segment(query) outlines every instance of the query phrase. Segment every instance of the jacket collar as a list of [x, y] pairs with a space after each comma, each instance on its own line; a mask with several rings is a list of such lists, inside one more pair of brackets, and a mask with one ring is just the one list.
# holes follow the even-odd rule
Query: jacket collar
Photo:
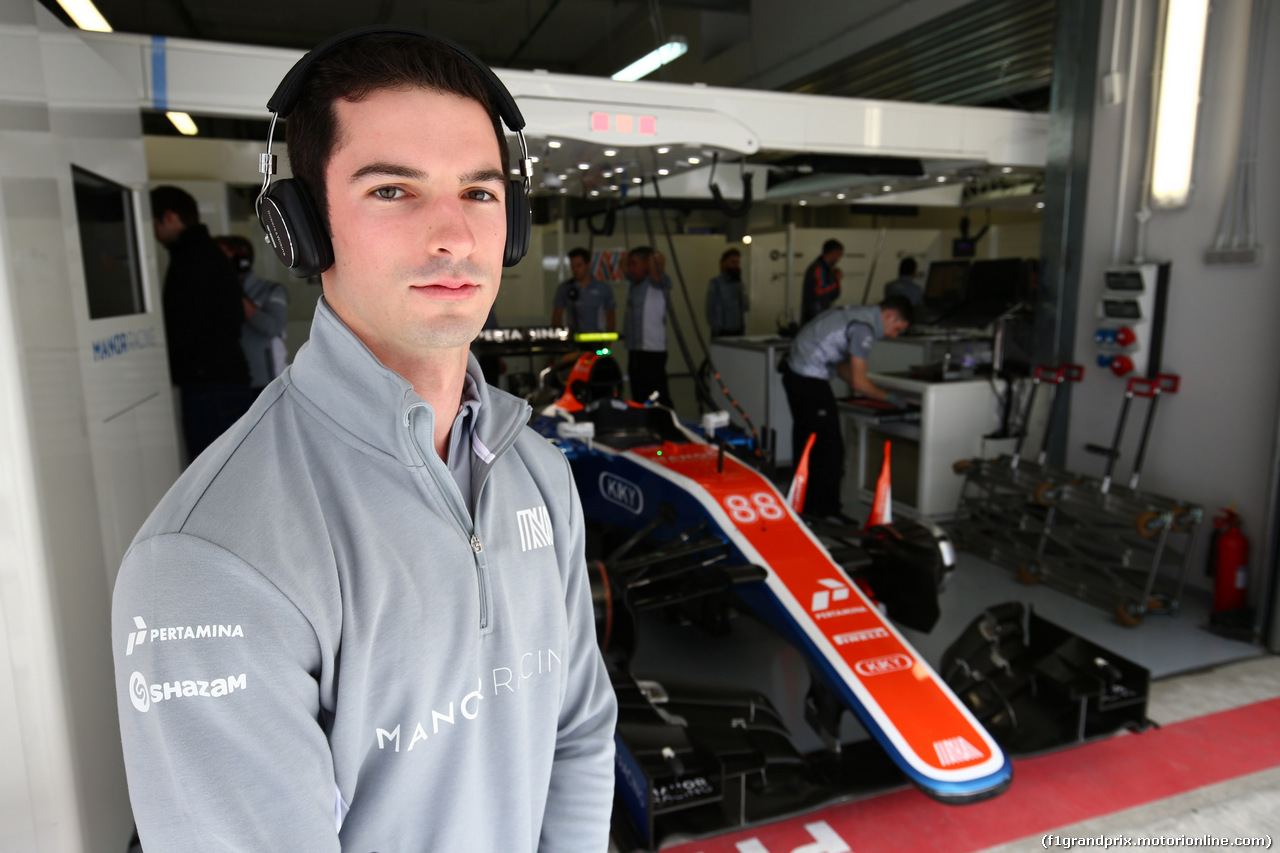
[[[320, 297], [308, 341], [302, 346], [288, 372], [291, 385], [317, 410], [315, 414], [337, 432], [345, 434], [410, 466], [423, 464], [411, 438], [410, 417], [420, 407], [431, 420], [435, 415], [406, 379], [383, 364]], [[530, 417], [530, 406], [523, 400], [487, 385], [474, 355], [469, 355], [467, 373], [474, 380], [480, 403], [472, 427], [473, 449], [484, 463], [490, 463], [512, 444]]]

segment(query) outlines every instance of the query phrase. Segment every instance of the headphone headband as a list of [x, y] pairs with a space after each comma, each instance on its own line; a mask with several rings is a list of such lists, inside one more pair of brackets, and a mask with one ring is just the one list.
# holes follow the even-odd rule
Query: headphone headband
[[284, 77], [267, 103], [267, 108], [278, 117], [286, 118], [300, 100], [304, 84], [313, 65], [347, 42], [373, 35], [402, 35], [426, 39], [452, 51], [471, 65], [485, 78], [490, 94], [495, 97], [497, 110], [507, 128], [514, 133], [524, 129], [525, 121], [514, 99], [490, 68], [469, 51], [452, 41], [436, 34], [416, 28], [389, 26], [367, 26], [346, 31], [330, 38], [318, 45], [301, 58]]

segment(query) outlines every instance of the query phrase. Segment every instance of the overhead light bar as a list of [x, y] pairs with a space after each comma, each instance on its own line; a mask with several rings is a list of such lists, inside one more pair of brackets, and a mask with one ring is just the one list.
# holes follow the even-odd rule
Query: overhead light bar
[[173, 111], [168, 111], [166, 116], [180, 133], [187, 136], [193, 136], [198, 134], [198, 129], [192, 117], [187, 112]]
[[671, 36], [669, 41], [612, 75], [612, 80], [628, 82], [637, 81], [686, 53], [688, 49], [687, 40], [682, 36]]
[[1163, 33], [1156, 126], [1151, 169], [1151, 203], [1158, 208], [1178, 208], [1186, 204], [1190, 188], [1209, 0], [1168, 0]]
[[78, 27], [83, 30], [101, 32], [112, 32], [113, 29], [96, 7], [91, 0], [58, 0], [59, 5]]

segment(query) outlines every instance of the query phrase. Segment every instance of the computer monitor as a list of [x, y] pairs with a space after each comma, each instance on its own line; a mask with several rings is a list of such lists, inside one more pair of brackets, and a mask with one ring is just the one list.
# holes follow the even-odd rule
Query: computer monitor
[[954, 305], [960, 303], [965, 297], [967, 279], [969, 272], [970, 262], [966, 260], [933, 261], [929, 268], [924, 293], [924, 300], [927, 305]]
[[72, 175], [90, 319], [96, 319], [141, 313], [145, 311], [133, 195], [129, 188], [74, 165]]
[[975, 304], [1011, 307], [1027, 299], [1028, 281], [1028, 265], [1022, 258], [1006, 258], [974, 261], [969, 271], [966, 301]]

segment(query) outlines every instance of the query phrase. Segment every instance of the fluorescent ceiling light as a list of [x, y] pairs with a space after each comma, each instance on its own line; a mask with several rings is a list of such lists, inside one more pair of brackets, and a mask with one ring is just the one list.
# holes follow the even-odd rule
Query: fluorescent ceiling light
[[80, 29], [91, 31], [106, 32], [113, 32], [112, 28], [95, 6], [91, 0], [57, 0], [60, 6]]
[[198, 129], [193, 119], [187, 112], [170, 111], [165, 114], [173, 125], [182, 135], [193, 136], [198, 134]]
[[1168, 0], [1164, 29], [1156, 126], [1151, 169], [1151, 202], [1157, 208], [1176, 208], [1186, 205], [1190, 187], [1209, 0]]
[[697, 165], [701, 162], [699, 157], [694, 156], [688, 158], [688, 163], [691, 165]]
[[683, 36], [671, 36], [669, 41], [612, 75], [612, 79], [625, 82], [636, 81], [644, 77], [687, 52], [688, 48], [687, 42]]
[[670, 149], [669, 147], [660, 147], [655, 150], [660, 155], [669, 153]]
[[612, 157], [616, 156], [617, 152], [615, 149], [605, 149], [603, 152], [604, 156], [608, 157]]
[[560, 141], [552, 140], [548, 142], [548, 146], [553, 149], [559, 149], [562, 143]]

